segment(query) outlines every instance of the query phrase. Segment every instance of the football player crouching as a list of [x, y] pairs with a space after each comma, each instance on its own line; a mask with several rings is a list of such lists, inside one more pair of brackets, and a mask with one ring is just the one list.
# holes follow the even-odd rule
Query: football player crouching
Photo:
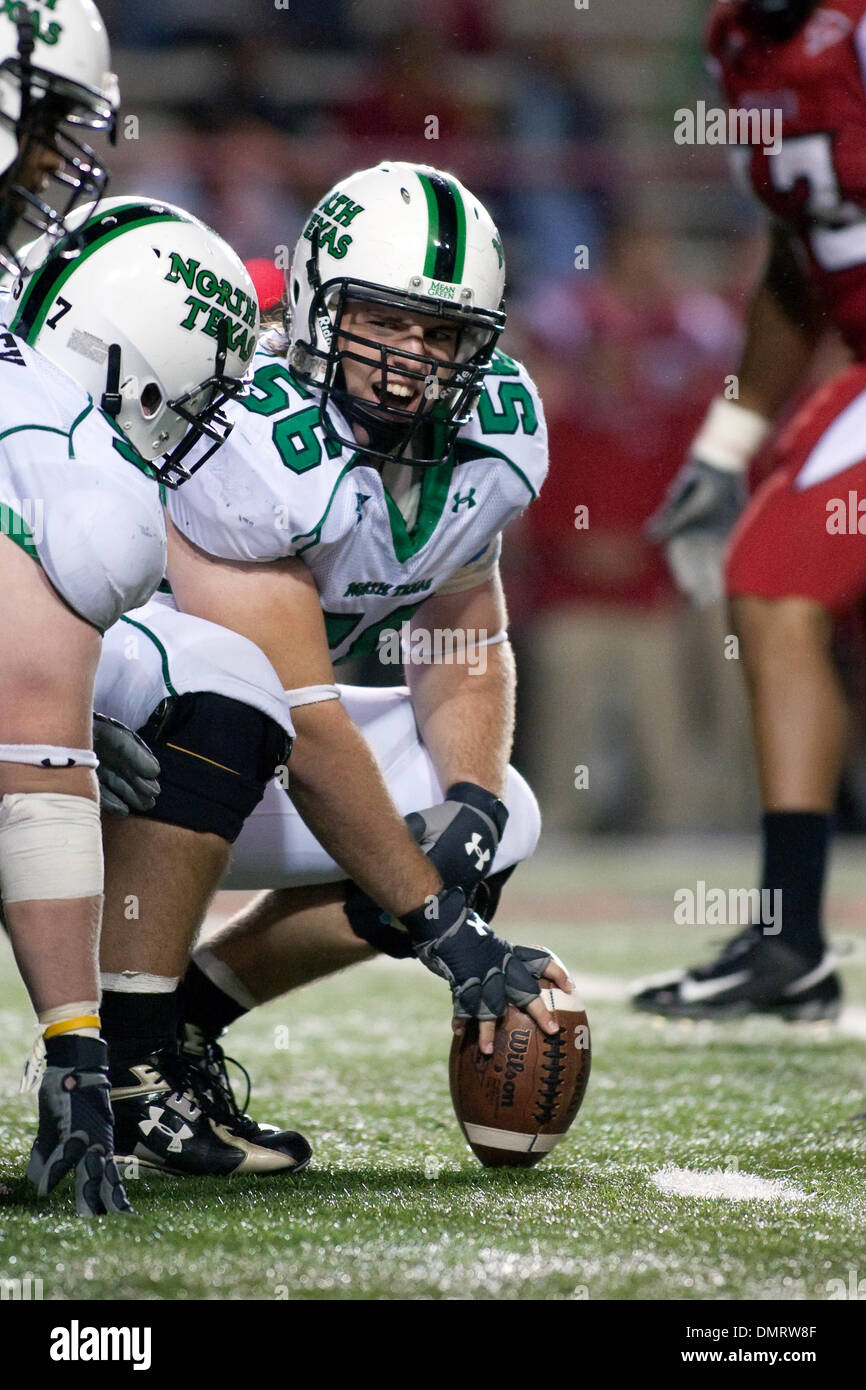
[[[106, 908], [103, 950], [104, 1021], [111, 1050], [119, 1145], [147, 1165], [177, 1173], [279, 1171], [265, 1131], [240, 1114], [236, 1141], [220, 1124], [180, 1113], [176, 1046], [179, 977], [186, 1029], [185, 1064], [211, 1075], [215, 1095], [231, 1095], [217, 1038], [226, 1023], [258, 1003], [379, 952], [415, 957], [450, 983], [457, 1023], [478, 1018], [485, 1051], [508, 1001], [525, 1008], [541, 1028], [556, 1029], [539, 996], [539, 978], [569, 989], [568, 977], [544, 950], [510, 946], [470, 906], [491, 916], [509, 871], [535, 849], [540, 821], [533, 793], [509, 764], [514, 708], [514, 670], [498, 564], [501, 531], [530, 504], [547, 470], [546, 432], [541, 404], [525, 369], [495, 349], [503, 324], [504, 251], [484, 206], [454, 178], [424, 166], [389, 162], [346, 179], [320, 199], [297, 246], [288, 285], [290, 336], [262, 341], [249, 394], [228, 407], [236, 430], [211, 466], [168, 500], [170, 594], [161, 594], [108, 633], [97, 683], [97, 705], [140, 732], [159, 758], [161, 794], [153, 810], [106, 826]], [[336, 685], [333, 666], [403, 632], [413, 651], [445, 631], [463, 639], [464, 659], [407, 663], [408, 688], [370, 689]], [[187, 972], [188, 951], [219, 884], [269, 890], [196, 953]], [[123, 901], [134, 892], [155, 931], [130, 934]], [[273, 776], [294, 726], [290, 778]], [[154, 880], [153, 863], [172, 866]]]
[[[17, 275], [0, 334], [0, 582], [4, 598], [0, 626], [5, 654], [0, 679], [0, 896], [14, 954], [41, 1026], [47, 1063], [39, 1090], [39, 1124], [27, 1172], [42, 1197], [74, 1170], [77, 1211], [84, 1216], [130, 1209], [114, 1162], [106, 1048], [100, 1037], [98, 949], [103, 869], [95, 755], [91, 733], [92, 693], [102, 634], [127, 608], [142, 604], [160, 581], [166, 553], [160, 482], [171, 488], [186, 476], [183, 454], [206, 433], [215, 447], [225, 435], [214, 417], [218, 404], [239, 387], [250, 356], [226, 338], [183, 329], [185, 290], [166, 279], [172, 253], [195, 258], [252, 295], [242, 264], [218, 237], [179, 209], [127, 199], [127, 211], [94, 206], [106, 178], [94, 154], [81, 140], [82, 129], [110, 127], [117, 102], [105, 31], [90, 0], [69, 0], [46, 39], [42, 7], [0, 14], [0, 256], [7, 271]], [[66, 191], [60, 212], [53, 205], [52, 179]], [[35, 229], [43, 233], [35, 247], [21, 250]]]

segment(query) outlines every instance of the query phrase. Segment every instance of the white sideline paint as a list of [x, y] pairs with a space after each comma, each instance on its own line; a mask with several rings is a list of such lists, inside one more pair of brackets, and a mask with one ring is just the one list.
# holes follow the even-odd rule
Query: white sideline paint
[[795, 1202], [807, 1200], [807, 1193], [783, 1181], [766, 1179], [750, 1173], [720, 1169], [705, 1171], [667, 1166], [652, 1175], [651, 1181], [662, 1192], [672, 1195], [713, 1200]]

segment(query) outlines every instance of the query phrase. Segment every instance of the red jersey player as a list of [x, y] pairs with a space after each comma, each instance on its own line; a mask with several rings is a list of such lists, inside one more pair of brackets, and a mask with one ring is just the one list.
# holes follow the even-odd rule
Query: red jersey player
[[[637, 1007], [676, 1016], [715, 1017], [761, 1010], [805, 1018], [832, 1016], [839, 1010], [840, 986], [821, 932], [821, 901], [831, 823], [845, 749], [846, 703], [830, 651], [835, 619], [866, 595], [866, 519], [858, 523], [857, 498], [866, 498], [866, 0], [723, 0], [713, 10], [708, 33], [709, 53], [730, 109], [780, 111], [782, 144], [775, 155], [755, 144], [733, 152], [771, 218], [771, 244], [767, 267], [750, 309], [736, 401], [719, 398], [710, 407], [687, 462], [651, 525], [681, 588], [700, 604], [722, 595], [722, 550], [735, 523], [724, 563], [724, 581], [746, 671], [763, 811], [763, 888], [781, 892], [781, 925], [755, 922], [706, 965], [646, 982], [633, 999]], [[775, 444], [775, 469], [743, 513], [745, 467], [769, 431], [772, 419], [802, 381], [819, 337], [828, 325], [838, 329], [856, 359], [810, 397]]]

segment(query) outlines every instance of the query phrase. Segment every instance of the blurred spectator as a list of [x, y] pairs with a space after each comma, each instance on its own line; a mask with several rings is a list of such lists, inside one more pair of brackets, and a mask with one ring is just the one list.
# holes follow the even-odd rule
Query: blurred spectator
[[469, 91], [454, 96], [447, 80], [447, 50], [444, 36], [440, 29], [408, 29], [391, 36], [383, 46], [365, 84], [339, 107], [342, 130], [351, 135], [361, 150], [369, 149], [371, 163], [388, 156], [389, 141], [405, 139], [417, 141], [417, 160], [436, 164], [440, 142], [471, 133], [478, 123], [477, 112]]
[[249, 36], [261, 45], [263, 39], [338, 48], [350, 42], [352, 30], [347, 22], [347, 0], [291, 0], [281, 9], [271, 0], [162, 0], [147, 0], [147, 4], [130, 4], [128, 0], [99, 0], [99, 6], [114, 44], [138, 47], [170, 47], [179, 42], [217, 43], [231, 37]]
[[[596, 259], [603, 249], [607, 218], [605, 196], [589, 174], [581, 178], [579, 187], [567, 181], [557, 163], [574, 142], [579, 145], [601, 140], [610, 134], [610, 119], [578, 76], [574, 50], [557, 38], [548, 38], [514, 49], [511, 56], [511, 77], [504, 123], [505, 134], [516, 142], [516, 158], [534, 173], [529, 185], [512, 188], [508, 200], [509, 220], [519, 239], [517, 250], [521, 263], [535, 276], [564, 276], [574, 267], [575, 246], [588, 246]], [[539, 185], [538, 172], [546, 168], [551, 182]]]
[[[528, 752], [534, 784], [550, 821], [565, 828], [670, 828], [710, 821], [736, 821], [750, 794], [738, 663], [725, 661], [719, 614], [685, 622], [660, 552], [645, 540], [642, 529], [683, 460], [710, 397], [718, 393], [735, 359], [740, 332], [737, 316], [720, 296], [682, 284], [673, 267], [673, 246], [666, 238], [642, 229], [625, 229], [613, 241], [606, 275], [594, 280], [573, 273], [568, 281], [551, 284], [525, 305], [528, 352], [545, 400], [550, 430], [551, 472], [539, 499], [526, 515], [522, 560], [533, 620], [523, 639], [533, 661], [530, 679], [536, 738]], [[726, 766], [726, 791], [712, 784], [712, 758]], [[581, 764], [589, 768], [589, 788], [576, 790], [573, 770]]]

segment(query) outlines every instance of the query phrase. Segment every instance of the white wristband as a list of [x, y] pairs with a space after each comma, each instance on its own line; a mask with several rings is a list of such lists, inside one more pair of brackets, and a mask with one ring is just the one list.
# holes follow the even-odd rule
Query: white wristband
[[283, 691], [288, 698], [289, 705], [292, 709], [307, 705], [341, 698], [341, 693], [335, 685], [323, 684]]
[[713, 401], [691, 446], [690, 456], [723, 471], [734, 473], [744, 472], [751, 458], [766, 438], [771, 428], [771, 422], [757, 412], [746, 408], [733, 401], [720, 397]]

